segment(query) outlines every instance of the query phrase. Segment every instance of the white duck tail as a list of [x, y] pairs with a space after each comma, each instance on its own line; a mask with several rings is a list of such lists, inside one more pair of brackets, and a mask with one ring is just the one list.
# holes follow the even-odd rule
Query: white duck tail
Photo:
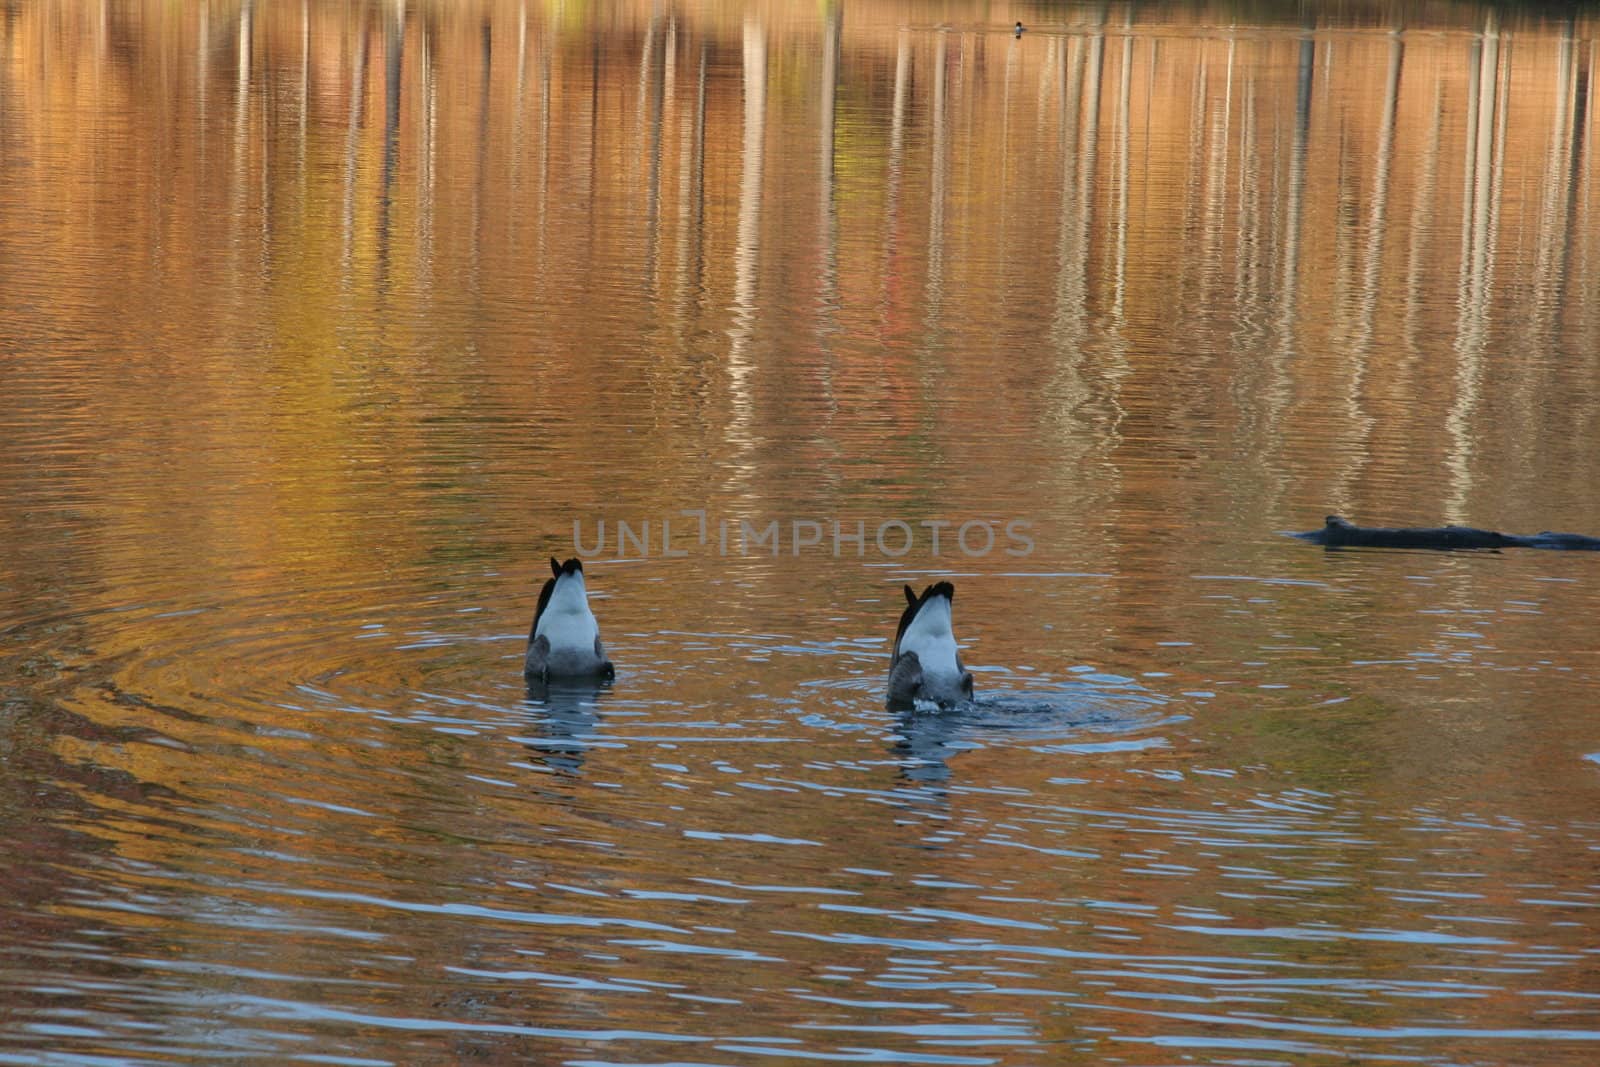
[[543, 586], [530, 633], [524, 664], [524, 676], [544, 680], [559, 678], [611, 677], [614, 673], [613, 665], [605, 656], [597, 622], [589, 607], [581, 561], [575, 558], [559, 563], [551, 557], [552, 576]]
[[888, 699], [892, 706], [904, 707], [923, 700], [950, 706], [973, 698], [973, 678], [962, 664], [952, 628], [953, 585], [946, 580], [927, 587], [919, 597], [908, 584], [904, 589], [908, 604], [901, 617], [892, 652]]

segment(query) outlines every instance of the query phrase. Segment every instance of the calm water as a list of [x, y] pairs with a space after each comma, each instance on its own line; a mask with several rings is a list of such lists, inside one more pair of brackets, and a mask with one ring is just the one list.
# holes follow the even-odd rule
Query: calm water
[[[1597, 21], [1470, 8], [1249, 22], [1237, 9], [895, 4], [721, 5], [24, 0], [0, 7], [0, 1063], [1082, 1064], [1593, 1064], [1600, 1052], [1600, 559], [1592, 554], [1329, 552], [1278, 535], [1339, 511], [1359, 521], [1600, 531], [1600, 165], [1595, 164]], [[882, 693], [902, 583], [957, 582], [956, 623], [983, 700], [958, 714], [892, 715]], [[528, 692], [519, 661], [547, 557], [577, 552], [619, 677], [609, 689]]]

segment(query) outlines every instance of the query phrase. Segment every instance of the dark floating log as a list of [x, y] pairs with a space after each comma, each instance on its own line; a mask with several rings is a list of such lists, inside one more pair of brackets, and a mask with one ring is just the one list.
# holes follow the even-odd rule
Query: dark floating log
[[1353, 524], [1339, 516], [1329, 515], [1322, 529], [1289, 534], [1294, 537], [1332, 548], [1353, 547], [1375, 547], [1444, 550], [1477, 549], [1495, 549], [1515, 547], [1558, 550], [1600, 551], [1600, 538], [1577, 534], [1545, 531], [1532, 535], [1505, 534], [1498, 531], [1453, 525], [1440, 527], [1366, 527]]

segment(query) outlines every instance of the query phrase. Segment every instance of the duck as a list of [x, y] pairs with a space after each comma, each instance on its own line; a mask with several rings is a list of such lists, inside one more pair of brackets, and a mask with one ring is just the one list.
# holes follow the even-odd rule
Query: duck
[[550, 679], [613, 679], [615, 674], [613, 663], [606, 657], [597, 622], [589, 606], [582, 564], [576, 557], [560, 562], [550, 557], [552, 576], [543, 585], [530, 631], [524, 661], [524, 678], [547, 683]]
[[891, 707], [905, 708], [922, 699], [946, 707], [973, 700], [973, 675], [963, 667], [952, 627], [953, 584], [947, 580], [928, 585], [919, 596], [910, 585], [903, 586], [907, 604], [900, 619], [892, 650], [888, 689], [888, 701]]

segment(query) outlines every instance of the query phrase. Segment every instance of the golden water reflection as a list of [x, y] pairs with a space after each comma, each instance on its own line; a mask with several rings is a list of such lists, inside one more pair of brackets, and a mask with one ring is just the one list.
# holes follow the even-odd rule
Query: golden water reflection
[[[595, 440], [597, 418], [624, 411], [646, 450], [722, 456], [720, 490], [755, 507], [747, 470], [758, 456], [849, 452], [840, 439], [863, 427], [888, 440], [916, 436], [922, 390], [939, 403], [997, 408], [1019, 433], [1057, 438], [1043, 470], [1103, 483], [1096, 505], [1115, 510], [1130, 475], [1165, 455], [1174, 426], [1227, 468], [1224, 485], [1287, 521], [1310, 507], [1491, 523], [1528, 508], [1570, 525], [1586, 516], [1574, 494], [1532, 499], [1535, 469], [1588, 483], [1596, 347], [1591, 82], [1594, 47], [1586, 21], [1504, 23], [1492, 12], [1471, 29], [1238, 27], [1203, 9], [1138, 21], [1123, 7], [1032, 18], [1025, 37], [888, 3], [822, 10], [612, 7], [583, 14], [517, 5], [110, 5], [41, 2], [5, 21], [6, 188], [0, 218], [9, 348], [32, 359], [116, 358], [140, 405], [175, 349], [232, 351], [229, 388], [304, 388], [267, 379], [290, 359], [333, 379], [375, 348], [459, 379], [473, 372], [535, 394], [502, 398], [527, 417], [563, 416], [581, 443]], [[981, 494], [988, 480], [957, 477], [952, 494]], [[672, 479], [701, 499], [706, 470]], [[653, 505], [645, 487], [628, 487], [628, 505]]]

